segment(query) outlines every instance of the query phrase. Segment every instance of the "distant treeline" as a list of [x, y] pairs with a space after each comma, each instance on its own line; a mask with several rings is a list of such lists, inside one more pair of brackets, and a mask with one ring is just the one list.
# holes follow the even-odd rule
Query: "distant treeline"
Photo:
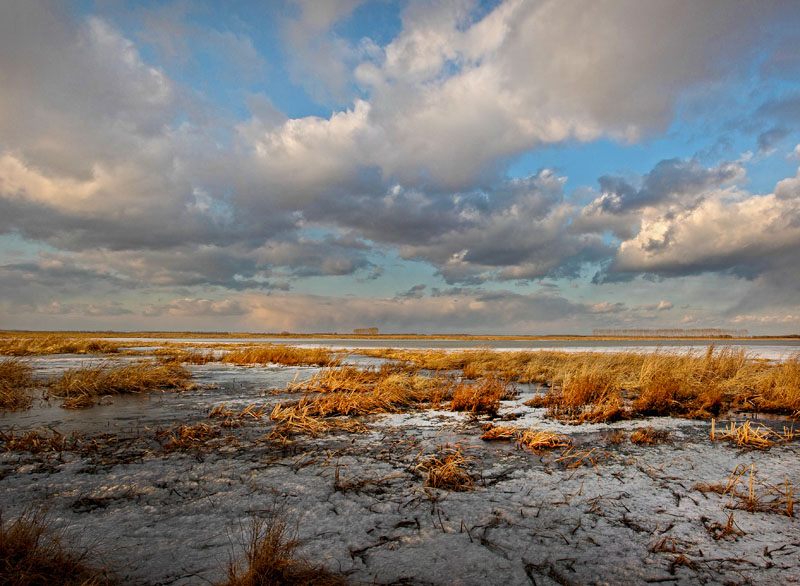
[[594, 336], [646, 337], [747, 337], [749, 334], [747, 329], [726, 329], [714, 328], [692, 329], [675, 328], [655, 329], [611, 329], [597, 328], [592, 331]]

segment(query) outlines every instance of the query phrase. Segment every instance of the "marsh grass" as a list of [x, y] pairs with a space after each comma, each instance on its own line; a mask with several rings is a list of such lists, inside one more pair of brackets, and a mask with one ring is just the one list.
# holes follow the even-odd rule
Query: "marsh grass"
[[630, 442], [639, 445], [652, 445], [667, 442], [671, 436], [668, 430], [657, 430], [652, 427], [643, 427], [635, 430], [630, 436]]
[[494, 376], [486, 376], [473, 383], [467, 383], [463, 382], [456, 386], [453, 391], [450, 407], [452, 411], [463, 411], [475, 414], [481, 414], [496, 415], [499, 409], [501, 399], [511, 398], [515, 392], [511, 387], [508, 380], [502, 380]]
[[194, 350], [185, 350], [177, 348], [161, 348], [151, 353], [160, 361], [166, 363], [201, 365], [220, 360], [214, 356], [213, 351], [202, 352]]
[[414, 469], [425, 476], [425, 485], [429, 488], [457, 491], [464, 491], [471, 490], [474, 486], [474, 478], [467, 468], [474, 463], [474, 459], [464, 455], [460, 446], [453, 446], [447, 445], [437, 447], [436, 454], [422, 459]]
[[674, 353], [660, 351], [649, 353], [573, 353], [550, 351], [520, 352], [497, 352], [487, 349], [461, 351], [372, 349], [362, 353], [399, 361], [403, 364], [434, 370], [462, 370], [465, 379], [492, 376], [515, 382], [544, 384], [551, 388], [547, 393], [528, 402], [529, 406], [548, 407], [550, 416], [572, 422], [607, 422], [641, 416], [666, 415], [709, 419], [733, 408], [740, 408], [800, 416], [800, 354], [776, 364], [749, 357], [744, 349], [711, 345], [704, 352]]
[[572, 441], [568, 436], [547, 430], [539, 430], [534, 428], [528, 429], [521, 429], [517, 427], [508, 427], [489, 424], [484, 428], [484, 432], [479, 438], [485, 441], [500, 440], [514, 440], [518, 447], [523, 447], [537, 453], [543, 450], [558, 448], [567, 448], [572, 445]]
[[730, 441], [735, 443], [741, 447], [751, 447], [761, 449], [766, 449], [780, 442], [787, 442], [794, 439], [794, 427], [786, 428], [785, 426], [782, 434], [767, 426], [754, 425], [748, 420], [741, 424], [732, 422], [726, 427], [721, 430], [716, 430], [715, 421], [712, 421], [712, 426], [711, 437], [712, 441]]
[[26, 432], [16, 433], [13, 428], [8, 431], [4, 431], [0, 430], [0, 439], [5, 451], [24, 451], [32, 453], [57, 452], [61, 452], [75, 449], [77, 442], [77, 434], [74, 433], [71, 437], [60, 433], [55, 430], [49, 430], [49, 434], [43, 430], [30, 430]]
[[238, 561], [231, 556], [228, 566], [227, 580], [217, 586], [276, 586], [280, 585], [295, 586], [345, 586], [347, 583], [343, 576], [315, 566], [298, 556], [298, 550], [303, 543], [297, 538], [297, 528], [292, 529], [288, 520], [278, 509], [267, 510], [265, 517], [254, 517], [244, 547], [244, 560]]
[[220, 438], [221, 433], [219, 427], [202, 423], [190, 425], [179, 425], [170, 429], [160, 430], [156, 432], [156, 438], [162, 445], [164, 451], [169, 452], [183, 450], [198, 450], [202, 448], [207, 447], [209, 443]]
[[0, 359], [0, 411], [5, 410], [28, 409], [31, 405], [31, 398], [28, 392], [29, 388], [34, 385], [34, 381], [30, 365], [16, 358]]
[[339, 358], [328, 349], [322, 348], [300, 348], [284, 345], [266, 345], [239, 349], [226, 354], [222, 357], [221, 362], [227, 364], [245, 365], [252, 364], [263, 364], [274, 363], [289, 366], [331, 366], [339, 363]]
[[37, 336], [0, 338], [0, 354], [14, 356], [25, 356], [70, 353], [68, 354], [105, 354], [116, 353], [120, 351], [121, 344], [101, 339], [81, 338], [68, 337], [60, 335], [49, 335], [45, 336]]
[[452, 395], [453, 379], [449, 377], [426, 377], [404, 369], [388, 368], [362, 370], [345, 366], [325, 369], [307, 381], [293, 385], [290, 390], [313, 393], [293, 403], [277, 405], [270, 414], [271, 419], [282, 426], [274, 432], [281, 438], [288, 433], [307, 433], [314, 435], [330, 429], [344, 429], [341, 424], [330, 426], [320, 419], [335, 416], [358, 416], [381, 413], [395, 413], [425, 405], [438, 406]]
[[109, 395], [139, 393], [148, 391], [169, 389], [184, 390], [188, 388], [189, 372], [178, 364], [160, 364], [152, 362], [136, 362], [126, 365], [102, 364], [95, 366], [87, 366], [68, 370], [50, 383], [49, 395], [64, 399], [62, 406], [66, 408], [81, 408], [93, 406], [99, 397]]
[[0, 584], [12, 586], [29, 586], [46, 584], [72, 586], [98, 586], [120, 583], [109, 571], [91, 566], [88, 562], [89, 552], [69, 545], [63, 532], [53, 529], [44, 508], [29, 507], [17, 518], [11, 521], [4, 521], [0, 513]]
[[268, 440], [277, 440], [284, 444], [291, 441], [292, 436], [300, 434], [315, 437], [323, 433], [333, 431], [341, 431], [349, 433], [365, 433], [368, 429], [359, 422], [349, 419], [323, 419], [318, 415], [312, 414], [312, 403], [296, 404], [284, 406], [280, 404], [276, 405], [269, 416], [277, 425], [267, 437]]

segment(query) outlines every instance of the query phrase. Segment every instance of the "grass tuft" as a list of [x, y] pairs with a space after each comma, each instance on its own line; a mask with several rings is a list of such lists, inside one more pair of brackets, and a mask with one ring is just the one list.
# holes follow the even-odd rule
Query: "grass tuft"
[[35, 383], [31, 374], [32, 370], [29, 364], [16, 358], [0, 360], [0, 410], [28, 409], [31, 405], [31, 398], [27, 391]]
[[559, 447], [568, 447], [572, 445], [571, 439], [565, 435], [550, 431], [533, 429], [521, 429], [517, 427], [512, 427], [498, 426], [489, 424], [484, 429], [484, 433], [479, 438], [485, 441], [500, 440], [515, 440], [518, 447], [524, 447], [534, 452], [538, 452], [545, 449], [551, 449]]
[[0, 514], [0, 584], [12, 586], [28, 586], [49, 584], [71, 586], [95, 586], [115, 584], [119, 583], [108, 571], [90, 566], [87, 560], [89, 553], [68, 547], [62, 533], [51, 528], [45, 509], [30, 507], [13, 521], [4, 522]]
[[61, 376], [50, 383], [50, 395], [64, 399], [62, 406], [66, 408], [81, 408], [94, 406], [97, 398], [106, 395], [124, 394], [166, 389], [176, 389], [183, 390], [188, 388], [189, 371], [177, 364], [159, 364], [151, 362], [138, 362], [120, 366], [106, 364], [82, 367], [65, 371]]
[[631, 434], [630, 439], [631, 442], [638, 445], [651, 445], [665, 442], [670, 439], [670, 435], [669, 431], [663, 430], [657, 430], [652, 427], [643, 427], [636, 430]]
[[475, 414], [483, 414], [496, 415], [499, 409], [501, 399], [506, 398], [513, 394], [513, 390], [509, 390], [509, 381], [504, 381], [494, 376], [487, 376], [474, 383], [460, 383], [454, 390], [450, 408], [454, 411], [464, 411]]
[[238, 562], [232, 558], [229, 563], [227, 580], [218, 586], [276, 586], [281, 585], [304, 586], [343, 586], [347, 584], [343, 577], [320, 567], [316, 567], [298, 557], [297, 552], [301, 544], [296, 535], [296, 529], [291, 532], [287, 518], [274, 509], [267, 512], [266, 518], [255, 517], [251, 524], [249, 540], [245, 545], [244, 560]]
[[474, 482], [466, 467], [472, 462], [472, 458], [465, 456], [459, 446], [452, 447], [447, 444], [443, 446], [437, 446], [437, 454], [424, 459], [414, 469], [424, 473], [426, 486], [430, 488], [458, 491], [472, 490]]

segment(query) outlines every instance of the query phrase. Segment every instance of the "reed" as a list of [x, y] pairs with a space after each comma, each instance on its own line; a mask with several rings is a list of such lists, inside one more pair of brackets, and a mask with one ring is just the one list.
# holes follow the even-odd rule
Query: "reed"
[[339, 360], [329, 349], [321, 348], [300, 348], [284, 345], [264, 345], [236, 350], [224, 355], [221, 360], [224, 364], [235, 364], [239, 365], [275, 363], [290, 366], [301, 366], [305, 365], [326, 366], [338, 364]]
[[643, 427], [637, 429], [631, 434], [630, 439], [631, 442], [638, 445], [650, 445], [667, 442], [670, 438], [670, 433], [666, 430], [657, 430], [652, 427]]
[[213, 352], [214, 351], [201, 352], [194, 350], [185, 350], [177, 348], [161, 348], [151, 353], [162, 362], [168, 363], [200, 365], [218, 361]]
[[32, 453], [57, 452], [61, 452], [69, 450], [74, 450], [77, 444], [77, 435], [67, 436], [51, 429], [49, 434], [43, 430], [30, 430], [26, 432], [16, 433], [13, 428], [8, 431], [0, 431], [0, 440], [6, 452], [11, 451], [24, 451]]
[[156, 432], [156, 439], [161, 442], [163, 450], [167, 452], [183, 450], [199, 449], [206, 446], [211, 441], [220, 438], [220, 430], [218, 427], [202, 423], [198, 423], [193, 425], [179, 425], [173, 429], [160, 430]]
[[793, 427], [789, 428], [784, 427], [783, 433], [778, 432], [769, 427], [757, 424], [753, 425], [749, 420], [739, 424], [732, 422], [721, 431], [712, 426], [712, 435], [711, 439], [714, 441], [730, 441], [735, 443], [741, 447], [749, 447], [761, 449], [766, 449], [774, 445], [779, 442], [784, 442], [791, 441], [794, 437], [794, 431]]
[[28, 586], [49, 584], [71, 586], [97, 586], [120, 583], [108, 570], [91, 566], [88, 561], [89, 551], [70, 546], [63, 532], [54, 529], [49, 520], [45, 508], [29, 507], [18, 517], [12, 521], [4, 521], [0, 513], [0, 584], [12, 586]]
[[61, 335], [0, 338], [0, 355], [21, 356], [56, 354], [68, 353], [73, 354], [107, 354], [120, 352], [120, 343], [99, 339], [66, 337]]
[[534, 428], [528, 429], [521, 429], [517, 427], [508, 427], [489, 424], [484, 428], [484, 432], [479, 438], [485, 441], [500, 440], [515, 440], [518, 447], [523, 447], [537, 453], [546, 449], [552, 449], [560, 447], [568, 447], [572, 445], [571, 439], [565, 435], [546, 430], [539, 430]]
[[430, 488], [458, 491], [472, 490], [474, 483], [473, 476], [468, 472], [467, 467], [473, 459], [464, 455], [459, 446], [452, 447], [448, 444], [437, 447], [437, 453], [422, 460], [414, 469], [425, 475], [425, 485]]
[[347, 584], [346, 580], [341, 576], [323, 568], [314, 566], [298, 556], [298, 550], [302, 543], [297, 537], [297, 529], [292, 530], [286, 517], [274, 508], [267, 511], [265, 517], [254, 517], [244, 549], [244, 560], [238, 561], [231, 557], [228, 565], [227, 580], [217, 586], [273, 586], [281, 585], [304, 586], [343, 586]]
[[28, 409], [31, 405], [31, 398], [27, 390], [35, 383], [31, 374], [32, 370], [29, 364], [16, 358], [0, 359], [0, 411], [7, 410]]
[[456, 386], [453, 392], [450, 407], [452, 411], [463, 411], [475, 414], [481, 414], [496, 415], [499, 409], [501, 399], [508, 398], [515, 392], [509, 388], [509, 381], [500, 379], [495, 376], [485, 376], [475, 383], [462, 383]]
[[189, 372], [178, 364], [159, 364], [152, 362], [137, 362], [121, 366], [110, 364], [101, 364], [97, 366], [87, 366], [65, 371], [61, 376], [50, 383], [49, 395], [64, 399], [63, 408], [79, 408], [93, 406], [99, 396], [145, 392], [156, 390], [173, 389], [184, 390], [188, 388]]

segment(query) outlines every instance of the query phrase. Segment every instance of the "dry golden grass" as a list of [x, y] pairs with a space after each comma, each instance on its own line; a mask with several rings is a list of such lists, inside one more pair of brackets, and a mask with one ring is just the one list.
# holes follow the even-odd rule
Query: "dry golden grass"
[[485, 427], [480, 439], [487, 441], [496, 440], [515, 440], [518, 447], [524, 447], [536, 453], [546, 449], [552, 449], [562, 447], [568, 447], [572, 445], [571, 439], [565, 435], [550, 431], [533, 429], [521, 429], [517, 427], [512, 427], [498, 426], [489, 424]]
[[741, 447], [752, 447], [762, 449], [766, 449], [780, 442], [784, 442], [791, 441], [794, 437], [794, 429], [785, 427], [782, 434], [769, 427], [756, 424], [752, 425], [750, 421], [745, 421], [742, 425], [732, 421], [726, 428], [717, 431], [715, 419], [712, 423], [711, 437], [712, 441], [721, 441], [725, 440], [734, 442]]
[[464, 455], [459, 446], [452, 447], [447, 443], [446, 445], [437, 447], [437, 453], [422, 460], [415, 468], [425, 475], [425, 485], [430, 488], [458, 491], [472, 490], [474, 483], [473, 477], [468, 471], [466, 467], [472, 463], [472, 458]]
[[549, 393], [530, 402], [534, 406], [548, 407], [552, 416], [575, 422], [611, 421], [644, 415], [671, 415], [708, 418], [735, 407], [800, 416], [800, 354], [778, 364], [750, 358], [743, 349], [709, 346], [703, 353], [573, 353], [550, 351], [524, 352], [497, 352], [486, 349], [450, 352], [442, 350], [398, 350], [388, 349], [366, 350], [362, 353], [378, 356], [432, 370], [462, 370], [465, 378], [477, 378], [489, 375], [516, 382], [548, 384], [552, 387]]
[[31, 398], [27, 391], [35, 383], [31, 375], [32, 369], [27, 363], [15, 358], [0, 360], [0, 411], [4, 410], [27, 409], [31, 404]]
[[90, 566], [88, 562], [88, 552], [69, 547], [63, 534], [51, 527], [44, 509], [31, 507], [24, 511], [16, 520], [4, 522], [0, 514], [0, 584], [11, 586], [55, 585], [74, 586], [99, 586], [119, 583], [109, 571]]
[[670, 433], [665, 430], [657, 430], [652, 427], [644, 427], [636, 429], [631, 435], [630, 438], [631, 442], [638, 445], [651, 445], [665, 442], [670, 439]]
[[81, 354], [103, 354], [119, 352], [121, 344], [105, 340], [85, 338], [66, 337], [62, 335], [49, 335], [45, 336], [33, 336], [0, 338], [0, 355], [22, 356], [66, 353]]
[[281, 585], [294, 586], [343, 586], [347, 584], [344, 578], [323, 568], [316, 567], [298, 557], [297, 551], [301, 544], [296, 535], [296, 529], [292, 531], [286, 518], [274, 509], [267, 512], [266, 518], [255, 517], [251, 525], [249, 539], [245, 545], [244, 560], [240, 563], [232, 558], [229, 563], [227, 580], [218, 586], [277, 586]]
[[76, 444], [76, 437], [74, 433], [72, 437], [63, 435], [55, 430], [50, 430], [49, 434], [43, 430], [32, 430], [18, 434], [12, 429], [6, 432], [0, 430], [0, 442], [2, 442], [5, 451], [25, 451], [33, 453], [54, 452], [60, 452], [74, 449]]
[[183, 363], [197, 365], [206, 364], [210, 362], [214, 362], [218, 360], [212, 351], [201, 352], [194, 350], [185, 350], [177, 348], [172, 348], [168, 347], [155, 350], [152, 354], [164, 363], [175, 363], [179, 364]]
[[159, 364], [151, 362], [138, 362], [120, 366], [109, 364], [82, 367], [65, 371], [61, 376], [50, 383], [49, 394], [64, 399], [63, 408], [79, 408], [93, 406], [99, 396], [142, 392], [163, 389], [176, 389], [183, 390], [188, 388], [189, 371], [177, 364]]
[[362, 424], [352, 420], [332, 420], [322, 419], [320, 415], [312, 415], [312, 403], [308, 402], [304, 403], [284, 406], [280, 403], [274, 407], [270, 417], [277, 425], [267, 438], [269, 440], [275, 440], [285, 443], [289, 442], [293, 435], [302, 434], [315, 437], [323, 433], [336, 430], [351, 433], [364, 433], [369, 430]]
[[193, 425], [179, 425], [173, 428], [164, 430], [160, 430], [156, 432], [156, 439], [160, 441], [164, 450], [168, 452], [180, 450], [186, 450], [199, 449], [204, 447], [211, 441], [220, 438], [220, 431], [219, 427], [214, 426], [202, 423], [198, 423]]
[[289, 412], [299, 417], [325, 417], [337, 415], [355, 416], [368, 414], [397, 412], [427, 404], [435, 407], [452, 394], [453, 380], [448, 377], [427, 377], [400, 369], [361, 370], [346, 366], [325, 369], [309, 380], [293, 386], [292, 390], [319, 393], [313, 397], [306, 397], [295, 403], [286, 406], [278, 405], [271, 416], [275, 421], [278, 416], [286, 418]]
[[514, 392], [509, 386], [509, 381], [505, 381], [493, 376], [486, 376], [473, 383], [461, 383], [454, 389], [450, 408], [454, 411], [464, 411], [476, 414], [483, 414], [496, 415], [499, 409], [501, 399], [511, 397]]
[[544, 449], [551, 449], [559, 447], [567, 447], [571, 446], [572, 442], [570, 438], [562, 434], [544, 430], [529, 429], [522, 431], [517, 440], [517, 444], [527, 448], [534, 452], [538, 452]]
[[800, 416], [800, 354], [795, 354], [783, 362], [767, 367], [760, 372], [752, 386], [753, 392], [751, 396], [747, 397], [747, 401], [757, 410], [761, 411]]
[[242, 365], [275, 363], [290, 366], [310, 365], [325, 366], [337, 364], [339, 359], [328, 349], [322, 348], [300, 348], [284, 345], [264, 345], [236, 350], [224, 355], [221, 359], [222, 363]]

